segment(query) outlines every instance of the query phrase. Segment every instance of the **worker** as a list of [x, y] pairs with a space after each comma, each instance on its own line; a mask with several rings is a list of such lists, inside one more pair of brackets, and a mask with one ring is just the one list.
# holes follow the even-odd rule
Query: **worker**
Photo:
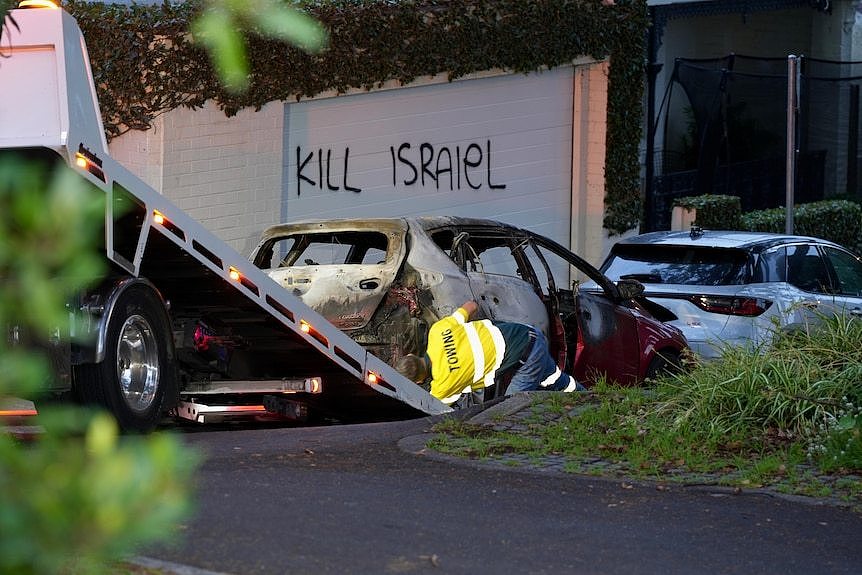
[[470, 317], [479, 309], [476, 301], [468, 301], [451, 315], [434, 323], [429, 331], [427, 349], [423, 356], [409, 354], [396, 361], [395, 369], [412, 381], [422, 384], [430, 378], [430, 393], [448, 405], [455, 403], [465, 393], [477, 392], [500, 381], [502, 375], [512, 374], [506, 395], [522, 391], [539, 390], [586, 391], [574, 378], [559, 369], [550, 354], [546, 338], [540, 330], [526, 324], [485, 320], [470, 321]]

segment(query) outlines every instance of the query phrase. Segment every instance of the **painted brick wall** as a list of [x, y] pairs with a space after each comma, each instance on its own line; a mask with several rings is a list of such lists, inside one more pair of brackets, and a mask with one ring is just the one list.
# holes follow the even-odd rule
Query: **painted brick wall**
[[180, 110], [167, 115], [164, 122], [165, 138], [163, 193], [189, 214], [244, 255], [250, 251], [261, 229], [278, 220], [278, 199], [280, 190], [282, 150], [281, 141], [283, 115], [281, 104], [269, 104], [258, 112], [246, 109], [230, 119], [214, 105], [209, 104], [200, 111]]
[[152, 129], [145, 132], [133, 130], [111, 141], [109, 145], [109, 151], [112, 157], [157, 191], [162, 193], [163, 161], [163, 117], [158, 117], [155, 121]]
[[574, 79], [573, 116], [572, 185], [573, 195], [571, 249], [596, 267], [600, 264], [612, 245], [619, 237], [609, 237], [603, 226], [605, 187], [606, 125], [609, 62], [601, 62], [576, 67]]
[[281, 184], [283, 104], [271, 103], [258, 111], [244, 110], [231, 119], [210, 102], [201, 110], [180, 109], [161, 116], [151, 131], [127, 133], [111, 142], [111, 153], [123, 164], [243, 255], [251, 252], [262, 229], [279, 221], [279, 207]]

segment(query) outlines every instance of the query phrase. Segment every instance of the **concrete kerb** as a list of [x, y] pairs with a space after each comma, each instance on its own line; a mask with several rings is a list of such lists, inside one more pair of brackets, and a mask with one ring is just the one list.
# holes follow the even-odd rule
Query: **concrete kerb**
[[126, 563], [150, 570], [154, 570], [161, 575], [230, 575], [229, 573], [217, 572], [201, 569], [186, 565], [169, 562], [141, 556], [136, 556], [126, 560]]
[[533, 395], [528, 392], [516, 394], [488, 407], [469, 419], [470, 422], [480, 425], [487, 424], [513, 415], [529, 407], [533, 402]]

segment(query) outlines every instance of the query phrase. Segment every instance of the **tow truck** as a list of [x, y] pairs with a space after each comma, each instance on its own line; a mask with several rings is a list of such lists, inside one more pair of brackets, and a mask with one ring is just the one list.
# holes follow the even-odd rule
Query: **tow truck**
[[201, 423], [239, 416], [274, 416], [301, 421], [322, 415], [342, 422], [397, 419], [445, 413], [451, 409], [362, 347], [110, 156], [84, 38], [73, 16], [45, 0], [25, 0], [9, 13], [16, 24], [4, 29], [0, 80], [0, 155], [10, 155], [54, 169], [73, 169], [95, 193], [106, 194], [103, 243], [97, 247], [106, 259], [108, 272], [95, 286], [75, 295], [68, 308], [85, 331], [77, 337], [51, 338], [51, 353], [56, 373], [49, 390], [106, 407], [125, 431], [149, 432], [168, 414]]

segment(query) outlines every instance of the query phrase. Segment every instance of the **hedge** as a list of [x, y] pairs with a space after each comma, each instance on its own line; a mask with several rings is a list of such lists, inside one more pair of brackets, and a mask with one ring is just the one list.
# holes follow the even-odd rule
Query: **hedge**
[[[812, 236], [835, 242], [857, 252], [862, 254], [862, 206], [858, 203], [848, 200], [825, 200], [795, 206], [793, 214], [794, 234]], [[732, 229], [778, 233], [784, 233], [786, 228], [786, 208], [777, 208], [740, 213], [740, 202], [737, 196], [703, 195], [677, 199], [673, 205], [697, 210], [695, 224], [705, 229]]]
[[[855, 251], [859, 252], [862, 245], [862, 207], [857, 203], [846, 200], [826, 200], [795, 206], [793, 214], [794, 234], [818, 237], [835, 242]], [[752, 231], [762, 231], [784, 233], [786, 226], [786, 210], [782, 208], [770, 209], [751, 212], [742, 215], [742, 229]]]
[[739, 197], [726, 195], [707, 195], [680, 198], [674, 201], [674, 206], [696, 211], [694, 224], [705, 229], [736, 229], [740, 227], [741, 209], [741, 203]]

